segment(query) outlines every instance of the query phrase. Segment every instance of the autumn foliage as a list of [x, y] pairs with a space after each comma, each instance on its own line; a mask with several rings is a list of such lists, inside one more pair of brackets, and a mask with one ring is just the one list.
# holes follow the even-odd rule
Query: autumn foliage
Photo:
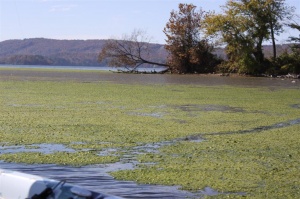
[[179, 4], [179, 11], [171, 11], [170, 18], [164, 29], [164, 32], [167, 38], [167, 43], [165, 47], [170, 54], [168, 58], [168, 63], [172, 72], [179, 73], [199, 73], [212, 72], [217, 62], [212, 52], [213, 50], [213, 46], [209, 44], [208, 40], [201, 37], [202, 25], [203, 21], [206, 13], [202, 10], [196, 11], [196, 7], [192, 4]]

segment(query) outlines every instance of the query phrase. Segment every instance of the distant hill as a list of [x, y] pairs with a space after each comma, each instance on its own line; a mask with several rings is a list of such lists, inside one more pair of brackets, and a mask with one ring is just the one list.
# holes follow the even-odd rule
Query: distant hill
[[[13, 40], [9, 40], [0, 42], [0, 64], [36, 65], [49, 65], [72, 66], [105, 66], [107, 63], [99, 63], [97, 60], [98, 55], [101, 51], [106, 40], [59, 40], [39, 38], [33, 38], [35, 39]], [[148, 59], [155, 62], [165, 63], [168, 55], [168, 53], [162, 44], [150, 44], [150, 54]], [[264, 47], [264, 52], [267, 58], [268, 57], [272, 56], [272, 45], [268, 45]], [[215, 53], [220, 57], [225, 58], [226, 56], [223, 48], [216, 48]], [[287, 44], [277, 46], [278, 54], [280, 54], [290, 47]]]
[[[105, 40], [58, 40], [39, 38], [34, 39], [14, 40], [9, 40], [0, 42], [0, 64], [39, 65], [48, 65], [79, 66], [105, 66], [105, 63], [100, 63], [96, 60], [102, 48], [105, 43]], [[167, 55], [167, 53], [163, 45], [157, 44], [151, 44], [150, 57], [154, 61], [165, 62]]]

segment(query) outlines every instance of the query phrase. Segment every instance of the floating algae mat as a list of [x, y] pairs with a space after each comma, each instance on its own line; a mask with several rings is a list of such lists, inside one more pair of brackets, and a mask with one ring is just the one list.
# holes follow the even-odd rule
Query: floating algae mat
[[[180, 186], [184, 189], [197, 192], [209, 187], [219, 193], [216, 197], [282, 198], [296, 198], [300, 193], [300, 128], [299, 119], [300, 89], [270, 89], [263, 87], [249, 88], [251, 87], [182, 85], [154, 85], [120, 84], [104, 82], [84, 82], [63, 81], [59, 82], [49, 81], [7, 81], [0, 81], [0, 159], [9, 162], [38, 163], [82, 166], [86, 165], [124, 161], [138, 161], [137, 167], [132, 170], [123, 170], [110, 173], [117, 178], [137, 181], [141, 183], [172, 185]], [[55, 151], [45, 152], [38, 149], [47, 146], [61, 146]], [[25, 147], [23, 151], [13, 150]]]

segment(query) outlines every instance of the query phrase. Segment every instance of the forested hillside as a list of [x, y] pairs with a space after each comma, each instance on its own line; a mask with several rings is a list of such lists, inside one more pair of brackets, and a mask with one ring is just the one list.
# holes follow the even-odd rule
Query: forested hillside
[[[86, 66], [105, 66], [106, 62], [98, 63], [97, 58], [106, 40], [55, 40], [51, 39], [35, 38], [36, 39], [10, 40], [0, 42], [0, 64], [34, 65], [43, 65]], [[149, 56], [149, 60], [163, 63], [166, 61], [168, 53], [167, 52], [162, 44], [150, 44], [151, 48]], [[264, 52], [267, 57], [272, 55], [272, 46], [264, 46]], [[214, 51], [219, 57], [225, 58], [225, 54], [223, 49], [218, 49]], [[289, 47], [287, 45], [277, 45], [279, 54]]]
[[[97, 60], [98, 55], [100, 52], [106, 40], [57, 40], [49, 39], [37, 38], [35, 39], [13, 40], [9, 40], [0, 42], [0, 64], [17, 64], [24, 65], [22, 64], [37, 65], [64, 65], [87, 66], [103, 66], [107, 63], [99, 63]], [[151, 48], [149, 57], [155, 60], [165, 62], [167, 55], [167, 53], [162, 45], [158, 44], [151, 44]]]

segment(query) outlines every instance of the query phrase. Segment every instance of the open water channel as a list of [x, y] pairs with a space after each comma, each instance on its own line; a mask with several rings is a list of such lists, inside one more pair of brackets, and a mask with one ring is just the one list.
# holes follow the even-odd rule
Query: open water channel
[[[131, 169], [135, 167], [136, 162], [121, 162], [113, 164], [85, 166], [86, 167], [74, 167], [51, 165], [43, 165], [35, 164], [31, 165], [0, 162], [0, 168], [5, 169], [9, 169], [42, 176], [58, 180], [67, 180], [67, 182], [82, 186], [95, 191], [103, 192], [127, 198], [160, 198], [164, 199], [171, 198], [200, 198], [206, 195], [215, 195], [219, 193], [207, 187], [207, 188], [197, 193], [193, 193], [181, 190], [177, 187], [154, 185], [141, 185], [128, 181], [117, 181], [107, 173], [121, 169]], [[93, 82], [98, 81], [106, 81], [119, 83], [158, 84], [186, 84], [211, 86], [222, 85], [249, 86], [252, 87], [260, 86], [267, 87], [271, 89], [289, 88], [300, 89], [300, 80], [296, 80], [277, 78], [221, 77], [217, 75], [197, 75], [143, 74], [127, 74], [95, 72], [84, 72], [86, 73], [54, 71], [48, 70], [44, 71], [18, 70], [13, 70], [19, 66], [11, 66], [11, 69], [7, 66], [0, 66], [0, 80], [7, 80], [11, 79], [18, 80], [35, 80], [58, 81], [66, 81], [70, 80], [75, 81]], [[0, 146], [0, 153], [12, 152], [26, 149], [21, 147], [6, 149]], [[299, 124], [300, 120], [297, 120], [270, 128], [279, 128], [286, 125], [292, 125], [295, 123]], [[68, 69], [80, 69], [77, 67], [68, 67]], [[160, 144], [169, 144], [167, 143], [158, 143], [158, 148]], [[250, 133], [249, 132], [238, 132], [236, 133]], [[58, 150], [70, 150], [62, 148]], [[42, 66], [34, 68], [44, 68]], [[46, 146], [40, 148], [48, 148]]]
[[[277, 78], [253, 77], [234, 76], [229, 78], [218, 75], [187, 75], [165, 74], [131, 74], [108, 72], [100, 72], [103, 71], [115, 71], [118, 69], [107, 67], [94, 67], [72, 66], [30, 66], [8, 65], [0, 65], [0, 79], [33, 80], [60, 81], [69, 81], [67, 80], [89, 82], [106, 81], [120, 83], [156, 84], [183, 84], [200, 85], [211, 86], [224, 85], [241, 86], [258, 87], [256, 86], [269, 87], [270, 89], [283, 88], [293, 88], [300, 89], [300, 79]], [[160, 71], [164, 68], [142, 68], [141, 71]], [[29, 70], [14, 70], [17, 69], [33, 69], [31, 68], [44, 69], [48, 70], [35, 71]], [[73, 72], [76, 70], [86, 70], [87, 72], [83, 73]], [[71, 72], [63, 72], [63, 71], [73, 70]], [[58, 69], [62, 71], [57, 71]]]
[[13, 170], [41, 176], [53, 179], [60, 180], [67, 180], [67, 182], [84, 187], [90, 190], [111, 194], [126, 198], [131, 198], [135, 199], [142, 198], [156, 199], [160, 198], [165, 199], [172, 198], [176, 199], [183, 198], [198, 198], [206, 192], [210, 194], [214, 194], [214, 191], [208, 188], [202, 193], [197, 193], [197, 194], [179, 190], [178, 187], [165, 186], [155, 185], [139, 185], [133, 182], [129, 181], [119, 181], [110, 176], [107, 172], [120, 169], [128, 168], [132, 168], [132, 164], [122, 164], [120, 163], [104, 165], [97, 165], [82, 167], [74, 167], [51, 165], [41, 165], [37, 164], [31, 165], [19, 164], [0, 162], [0, 168]]

